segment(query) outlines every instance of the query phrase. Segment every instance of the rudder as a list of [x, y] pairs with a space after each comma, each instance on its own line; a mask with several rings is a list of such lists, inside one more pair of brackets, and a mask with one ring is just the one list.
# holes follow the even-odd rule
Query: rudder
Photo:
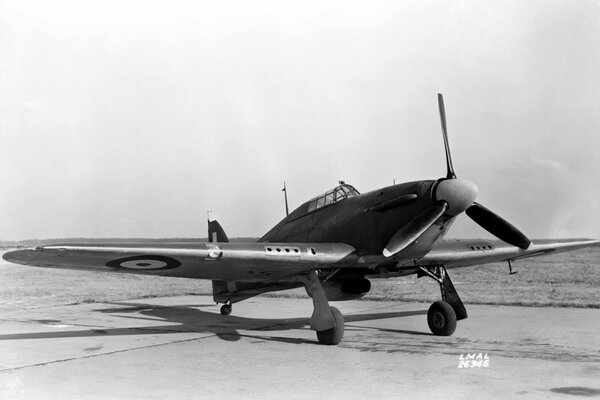
[[219, 223], [215, 220], [211, 221], [209, 219], [208, 224], [208, 242], [229, 242], [229, 240], [223, 229]]

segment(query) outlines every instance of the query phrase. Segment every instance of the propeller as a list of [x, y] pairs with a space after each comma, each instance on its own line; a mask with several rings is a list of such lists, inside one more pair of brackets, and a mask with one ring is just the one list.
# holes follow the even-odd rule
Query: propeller
[[442, 132], [444, 141], [446, 158], [447, 168], [447, 179], [456, 179], [456, 175], [455, 175], [451, 157], [447, 132], [445, 109], [443, 97], [442, 93], [438, 93], [438, 101], [440, 116]]
[[439, 218], [445, 213], [448, 208], [448, 204], [444, 201], [440, 201], [432, 207], [425, 210], [415, 216], [406, 224], [395, 233], [388, 243], [383, 251], [383, 255], [388, 257], [399, 252], [407, 247], [426, 231]]
[[491, 211], [480, 204], [476, 202], [466, 210], [466, 214], [475, 222], [490, 233], [502, 240], [512, 245], [523, 249], [527, 249], [531, 243], [530, 239], [510, 223]]
[[477, 187], [472, 183], [463, 179], [458, 179], [454, 171], [449, 144], [443, 95], [438, 92], [438, 102], [442, 132], [444, 141], [447, 169], [447, 177], [439, 180], [433, 194], [434, 202], [431, 206], [415, 216], [395, 233], [383, 250], [384, 256], [389, 257], [403, 250], [411, 244], [434, 224], [442, 215], [446, 214], [453, 217], [465, 211], [467, 215], [476, 223], [498, 238], [510, 244], [526, 250], [531, 244], [531, 240], [510, 223], [475, 201], [477, 193]]

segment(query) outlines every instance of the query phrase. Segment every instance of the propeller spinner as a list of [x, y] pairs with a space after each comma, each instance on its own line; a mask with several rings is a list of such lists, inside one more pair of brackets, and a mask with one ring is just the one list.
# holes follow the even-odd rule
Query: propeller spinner
[[445, 149], [447, 169], [446, 178], [439, 181], [434, 194], [434, 202], [431, 207], [418, 214], [396, 232], [385, 247], [383, 254], [389, 257], [405, 249], [434, 224], [442, 215], [446, 214], [452, 217], [465, 211], [472, 220], [493, 235], [502, 240], [514, 246], [524, 249], [530, 247], [531, 241], [524, 234], [511, 224], [490, 210], [475, 202], [478, 189], [474, 184], [466, 180], [457, 178], [453, 167], [448, 137], [444, 102], [442, 94], [438, 93], [438, 101], [441, 125]]

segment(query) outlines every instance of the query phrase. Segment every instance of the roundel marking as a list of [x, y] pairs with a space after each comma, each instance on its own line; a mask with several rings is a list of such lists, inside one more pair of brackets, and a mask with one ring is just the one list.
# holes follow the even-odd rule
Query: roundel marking
[[165, 262], [156, 260], [142, 260], [146, 262], [140, 262], [136, 260], [131, 261], [120, 262], [120, 267], [124, 268], [139, 269], [159, 269], [163, 268], [168, 265]]
[[217, 260], [221, 258], [223, 254], [222, 248], [218, 245], [208, 244], [207, 247], [208, 252], [208, 256], [207, 259], [210, 260]]
[[179, 267], [182, 263], [175, 259], [169, 257], [157, 255], [148, 255], [144, 256], [136, 256], [123, 258], [112, 260], [106, 263], [106, 266], [116, 268], [121, 268], [143, 270], [147, 270], [170, 269]]

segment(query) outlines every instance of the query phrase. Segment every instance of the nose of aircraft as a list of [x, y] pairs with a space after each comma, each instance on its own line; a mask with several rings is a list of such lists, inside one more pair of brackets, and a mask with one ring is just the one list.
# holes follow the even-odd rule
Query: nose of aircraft
[[464, 211], [472, 205], [478, 193], [478, 187], [473, 183], [463, 179], [456, 178], [454, 179], [445, 179], [439, 182], [435, 190], [434, 197], [436, 201], [445, 201], [448, 205], [448, 209], [446, 213], [451, 216], [455, 216]]

